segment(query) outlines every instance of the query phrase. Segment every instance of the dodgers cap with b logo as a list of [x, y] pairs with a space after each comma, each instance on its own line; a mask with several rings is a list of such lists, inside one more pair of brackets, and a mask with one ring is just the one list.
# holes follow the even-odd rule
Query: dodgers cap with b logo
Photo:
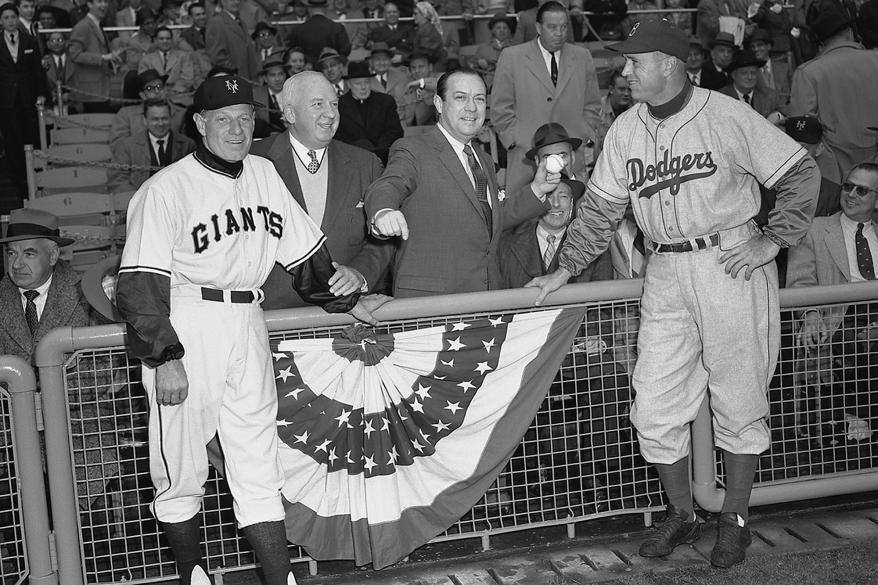
[[677, 58], [685, 62], [688, 57], [690, 43], [688, 35], [683, 31], [677, 28], [669, 20], [664, 19], [657, 21], [642, 22], [635, 25], [631, 30], [626, 40], [607, 46], [608, 49], [625, 54], [637, 54], [658, 51]]
[[209, 77], [199, 86], [195, 93], [194, 102], [198, 111], [210, 111], [234, 105], [247, 104], [259, 107], [264, 106], [254, 100], [252, 84], [243, 78], [235, 75], [221, 75], [214, 77]]

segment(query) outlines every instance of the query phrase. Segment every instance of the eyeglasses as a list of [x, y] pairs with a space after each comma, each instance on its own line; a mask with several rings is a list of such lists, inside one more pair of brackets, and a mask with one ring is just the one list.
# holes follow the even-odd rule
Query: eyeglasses
[[257, 38], [268, 38], [272, 36], [271, 33], [267, 32], [262, 32], [257, 35]]
[[861, 185], [857, 185], [850, 182], [844, 182], [841, 186], [842, 192], [851, 192], [857, 196], [863, 198], [867, 196], [871, 193], [878, 193], [878, 189], [874, 189], [866, 186]]
[[164, 85], [162, 84], [152, 84], [143, 87], [143, 91], [146, 92], [157, 92], [161, 91], [164, 87]]

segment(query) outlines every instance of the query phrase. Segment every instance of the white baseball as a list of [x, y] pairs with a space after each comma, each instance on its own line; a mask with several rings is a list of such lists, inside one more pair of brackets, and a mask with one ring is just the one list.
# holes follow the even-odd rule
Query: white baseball
[[562, 157], [556, 154], [551, 154], [546, 157], [546, 171], [550, 173], [558, 173], [562, 171], [565, 165]]

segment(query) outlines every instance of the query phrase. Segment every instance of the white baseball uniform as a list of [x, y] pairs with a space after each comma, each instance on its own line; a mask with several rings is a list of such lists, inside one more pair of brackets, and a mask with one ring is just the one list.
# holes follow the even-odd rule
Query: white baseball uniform
[[[652, 116], [644, 102], [621, 114], [609, 131], [588, 187], [592, 207], [583, 201], [561, 253], [560, 265], [576, 274], [602, 251], [599, 241], [611, 238], [613, 221], [620, 218], [630, 200], [639, 227], [653, 243], [691, 243], [694, 252], [656, 252], [647, 264], [638, 341], [638, 359], [632, 379], [636, 395], [631, 415], [647, 462], [672, 464], [689, 454], [689, 424], [695, 417], [709, 385], [717, 446], [736, 454], [757, 454], [769, 447], [767, 387], [774, 371], [779, 345], [779, 315], [777, 273], [773, 262], [755, 270], [748, 282], [742, 272], [732, 279], [718, 259], [724, 252], [745, 242], [760, 231], [752, 220], [760, 208], [759, 182], [770, 189], [791, 169], [809, 165], [805, 150], [740, 101], [696, 87], [680, 111], [660, 120]], [[795, 189], [786, 191], [773, 212], [764, 234], [783, 247], [796, 243], [806, 232], [816, 192]], [[595, 209], [607, 211], [607, 227], [594, 225]]]
[[[311, 257], [326, 239], [292, 197], [269, 160], [247, 155], [236, 174], [194, 153], [150, 178], [136, 193], [128, 210], [128, 235], [120, 266], [119, 294], [140, 295], [147, 306], [156, 301], [148, 297], [159, 290], [142, 290], [151, 277], [170, 278], [169, 332], [137, 331], [154, 346], [144, 351], [143, 381], [150, 399], [150, 446], [151, 472], [156, 491], [152, 512], [162, 522], [184, 522], [199, 512], [208, 467], [205, 445], [217, 434], [225, 454], [226, 474], [234, 500], [236, 516], [241, 527], [285, 518], [280, 492], [283, 476], [278, 459], [276, 423], [277, 399], [259, 289], [276, 261], [289, 270]], [[189, 382], [188, 398], [176, 406], [160, 406], [155, 399], [155, 365], [160, 362], [162, 347], [175, 341], [174, 332], [185, 350], [182, 360]], [[161, 313], [160, 307], [141, 309], [141, 313]]]

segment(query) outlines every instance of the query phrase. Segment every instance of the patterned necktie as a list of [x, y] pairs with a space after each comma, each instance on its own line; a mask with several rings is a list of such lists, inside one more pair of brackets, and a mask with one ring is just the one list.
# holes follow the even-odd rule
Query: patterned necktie
[[552, 83], [556, 86], [558, 79], [558, 66], [555, 54], [555, 52], [550, 52], [551, 58], [550, 69]]
[[25, 316], [32, 337], [35, 333], [39, 324], [39, 319], [36, 306], [33, 300], [41, 294], [35, 290], [28, 290], [23, 293], [26, 299]]
[[855, 238], [855, 244], [858, 268], [862, 277], [867, 280], [875, 280], [875, 274], [872, 255], [867, 241], [863, 233], [864, 223], [858, 223]]
[[306, 168], [311, 174], [315, 174], [319, 170], [320, 164], [317, 158], [315, 150], [309, 150], [308, 153], [310, 160]]
[[487, 198], [487, 178], [483, 170], [476, 159], [472, 147], [468, 144], [464, 146], [463, 151], [467, 158], [468, 163], [475, 183], [476, 197], [481, 205], [490, 231], [492, 228], [492, 215], [490, 205]]
[[548, 234], [546, 237], [547, 245], [542, 259], [544, 268], [547, 272], [555, 255], [556, 249], [555, 243], [557, 238], [554, 234]]
[[162, 52], [163, 73], [167, 71], [168, 61], [168, 56], [167, 52]]

